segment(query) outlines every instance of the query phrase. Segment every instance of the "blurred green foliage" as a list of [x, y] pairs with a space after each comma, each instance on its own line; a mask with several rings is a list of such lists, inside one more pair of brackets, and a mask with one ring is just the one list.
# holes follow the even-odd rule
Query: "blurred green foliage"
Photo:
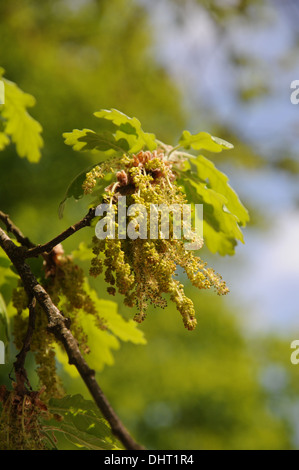
[[[41, 2], [36, 0], [25, 2], [14, 0], [10, 2], [1, 2], [0, 8], [1, 28], [0, 33], [2, 66], [6, 71], [6, 76], [35, 97], [38, 102], [32, 113], [42, 125], [45, 146], [41, 163], [33, 168], [24, 161], [16, 163], [15, 151], [12, 147], [1, 155], [0, 198], [3, 210], [10, 211], [26, 192], [26, 203], [44, 213], [51, 207], [52, 212], [63, 196], [67, 182], [81, 170], [92, 163], [90, 156], [77, 155], [64, 145], [62, 133], [77, 127], [93, 127], [97, 120], [90, 114], [98, 109], [116, 107], [129, 114], [138, 116], [145, 127], [153, 130], [162, 138], [168, 140], [180, 131], [183, 121], [182, 112], [178, 104], [179, 95], [164, 69], [156, 63], [150, 49], [150, 32], [147, 26], [145, 13], [136, 3], [125, 0], [88, 2], [78, 10], [70, 2], [58, 0]], [[37, 215], [32, 212], [32, 216], [37, 222]]]
[[[192, 297], [200, 322], [192, 334], [182, 328], [174, 308], [169, 307], [165, 310], [149, 309], [148, 317], [141, 327], [149, 341], [145, 347], [126, 344], [116, 355], [116, 366], [105, 370], [97, 376], [104, 389], [108, 390], [111, 401], [133, 433], [150, 449], [286, 449], [293, 448], [292, 430], [284, 407], [287, 400], [295, 405], [295, 398], [298, 388], [296, 368], [289, 361], [290, 353], [288, 340], [260, 337], [254, 340], [243, 335], [241, 325], [228, 305], [224, 306], [222, 300], [208, 293], [201, 293], [198, 297], [192, 289], [185, 292]], [[62, 372], [63, 382], [83, 394], [84, 388], [79, 380]], [[122, 306], [123, 314], [127, 313]]]

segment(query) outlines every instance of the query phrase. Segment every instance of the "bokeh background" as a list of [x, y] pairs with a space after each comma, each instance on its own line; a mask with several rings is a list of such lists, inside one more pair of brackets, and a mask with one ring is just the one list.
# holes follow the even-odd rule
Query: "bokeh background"
[[[238, 245], [235, 256], [223, 258], [206, 252], [202, 255], [227, 281], [232, 293], [224, 299], [188, 288], [198, 313], [199, 323], [195, 332], [184, 331], [179, 314], [171, 305], [165, 310], [152, 310], [141, 327], [147, 339], [147, 346], [124, 344], [115, 354], [115, 364], [98, 374], [100, 384], [123, 420], [138, 440], [153, 449], [290, 449], [299, 447], [299, 367], [290, 362], [290, 343], [299, 337], [299, 210], [298, 161], [299, 106], [290, 104], [291, 81], [299, 78], [299, 6], [297, 0], [158, 0], [12, 0], [0, 3], [0, 65], [7, 71], [5, 76], [36, 97], [37, 103], [30, 113], [43, 125], [44, 147], [41, 162], [34, 165], [18, 157], [12, 145], [0, 154], [0, 205], [35, 243], [45, 242], [86, 213], [85, 201], [68, 201], [63, 220], [58, 219], [57, 208], [71, 179], [94, 161], [92, 155], [75, 152], [63, 143], [62, 133], [77, 128], [93, 128], [97, 125], [92, 113], [98, 109], [114, 107], [129, 115], [138, 117], [146, 131], [155, 133], [161, 140], [174, 144], [184, 128], [194, 132], [204, 130], [232, 142], [235, 147], [234, 151], [206, 155], [228, 174], [232, 185], [250, 211], [251, 221], [245, 232], [245, 245]], [[59, 368], [68, 392], [89, 396], [82, 383]], [[91, 230], [78, 233], [64, 244], [66, 252], [72, 250], [82, 241], [89, 242]], [[92, 284], [102, 298], [108, 298], [103, 281], [98, 280]], [[7, 383], [11, 363], [0, 367], [1, 383]], [[122, 299], [118, 298], [120, 312], [127, 316], [133, 314], [122, 306]]]

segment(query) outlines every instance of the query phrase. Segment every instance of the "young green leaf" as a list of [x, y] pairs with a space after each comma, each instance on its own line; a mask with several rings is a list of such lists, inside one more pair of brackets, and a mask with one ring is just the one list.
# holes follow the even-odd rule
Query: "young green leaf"
[[51, 441], [53, 440], [53, 435], [55, 435], [57, 449], [61, 449], [61, 438], [62, 434], [72, 445], [71, 448], [78, 448], [90, 450], [121, 450], [121, 445], [115, 438], [112, 433], [109, 425], [93, 402], [85, 399], [79, 395], [67, 396], [61, 399], [50, 399], [48, 409], [54, 416], [51, 420], [43, 419], [42, 424], [42, 429], [44, 433], [50, 437]]
[[227, 176], [215, 167], [215, 165], [209, 160], [203, 156], [199, 154], [196, 158], [191, 160], [191, 166], [194, 165], [196, 172], [199, 177], [207, 182], [207, 186], [212, 189], [218, 193], [222, 194], [226, 198], [226, 202], [225, 204], [227, 209], [238, 218], [238, 223], [244, 227], [249, 220], [249, 215], [247, 209], [243, 205], [235, 192], [228, 183], [229, 180]]
[[242, 204], [236, 194], [228, 184], [228, 177], [217, 169], [211, 161], [201, 155], [195, 158], [190, 155], [190, 160], [185, 162], [185, 171], [178, 171], [179, 175], [178, 183], [183, 186], [189, 200], [196, 204], [204, 204], [203, 216], [204, 220], [203, 231], [205, 242], [210, 251], [214, 253], [218, 252], [222, 255], [233, 255], [237, 240], [244, 242], [242, 233], [239, 226], [247, 223], [249, 219], [248, 212]]
[[157, 146], [154, 134], [145, 133], [142, 129], [139, 119], [129, 117], [119, 111], [114, 109], [110, 110], [102, 110], [93, 114], [98, 118], [97, 132], [89, 129], [80, 130], [76, 129], [71, 132], [63, 134], [66, 144], [72, 146], [74, 150], [81, 151], [100, 151], [105, 153], [105, 159], [119, 154], [123, 154], [127, 152], [132, 153], [145, 149], [154, 150]]
[[65, 139], [65, 143], [72, 146], [74, 150], [82, 151], [93, 150], [98, 150], [106, 153], [105, 158], [118, 154], [122, 154], [129, 150], [129, 146], [128, 142], [124, 139], [116, 139], [114, 135], [110, 131], [105, 131], [101, 133], [97, 133], [93, 131], [88, 129], [78, 130], [77, 129], [72, 132], [68, 133], [64, 133], [63, 136]]
[[[90, 367], [97, 371], [101, 371], [105, 365], [114, 365], [113, 351], [118, 350], [121, 344], [120, 341], [129, 342], [142, 345], [147, 344], [143, 333], [138, 327], [137, 323], [132, 320], [126, 321], [118, 312], [118, 306], [116, 302], [99, 298], [97, 292], [91, 288], [87, 279], [85, 279], [84, 289], [94, 304], [101, 317], [104, 319], [106, 328], [105, 330], [98, 328], [96, 318], [82, 310], [78, 311], [78, 317], [81, 326], [88, 338], [88, 344], [90, 351], [88, 355], [88, 362]], [[77, 376], [76, 370], [68, 364], [68, 358], [61, 348], [57, 346], [57, 359], [63, 366], [65, 371], [73, 377]], [[89, 250], [87, 250], [85, 245], [81, 244], [78, 248], [72, 255], [75, 259], [81, 259], [81, 253], [84, 259], [89, 255], [92, 259], [93, 253]], [[64, 299], [61, 297], [58, 307], [63, 311], [63, 305]]]
[[193, 148], [195, 150], [207, 150], [211, 152], [218, 153], [225, 149], [232, 149], [234, 145], [224, 140], [213, 136], [206, 132], [199, 132], [198, 134], [192, 135], [189, 131], [185, 130], [182, 135], [179, 141], [179, 145], [184, 148], [187, 149]]
[[21, 157], [26, 157], [30, 162], [35, 163], [40, 160], [41, 154], [40, 150], [43, 145], [43, 140], [41, 136], [42, 128], [40, 124], [27, 113], [27, 108], [35, 105], [35, 99], [32, 95], [25, 93], [14, 83], [6, 79], [2, 78], [5, 89], [5, 103], [0, 106], [0, 112], [3, 119], [3, 129], [0, 133], [0, 151], [9, 143], [9, 136], [16, 145], [17, 154]]
[[[98, 163], [94, 165], [74, 178], [68, 187], [65, 195], [59, 207], [59, 217], [62, 218], [65, 202], [68, 198], [73, 197], [77, 199], [81, 198], [84, 194], [82, 186], [86, 173], [99, 164], [99, 163], [114, 157], [121, 156], [126, 153], [136, 153], [143, 149], [154, 150], [157, 146], [156, 140], [154, 134], [145, 133], [142, 129], [140, 121], [136, 117], [131, 118], [117, 110], [113, 109], [109, 110], [102, 110], [93, 114], [98, 118], [98, 132], [88, 129], [81, 130], [75, 129], [71, 132], [64, 132], [65, 144], [72, 146], [75, 151], [90, 151], [97, 154]], [[100, 186], [104, 189], [104, 179]], [[0, 146], [1, 144], [1, 134], [0, 136]]]
[[[62, 219], [66, 200], [72, 197], [76, 200], [81, 199], [84, 195], [84, 191], [82, 185], [86, 178], [86, 174], [93, 168], [101, 162], [98, 163], [89, 167], [85, 170], [77, 175], [71, 182], [68, 187], [64, 196], [63, 200], [60, 202], [58, 211], [59, 217]], [[107, 175], [106, 177], [98, 181], [97, 186], [97, 191], [104, 191], [105, 186], [109, 185], [109, 180], [111, 179], [111, 175]]]
[[156, 138], [154, 134], [146, 133], [142, 130], [141, 124], [139, 120], [135, 117], [131, 118], [119, 111], [115, 109], [109, 110], [102, 110], [93, 114], [98, 118], [107, 120], [111, 121], [117, 128], [116, 131], [116, 137], [122, 137], [128, 140], [131, 135], [130, 146], [130, 152], [132, 153], [137, 152], [143, 149], [147, 149], [151, 151], [155, 150], [157, 147]]

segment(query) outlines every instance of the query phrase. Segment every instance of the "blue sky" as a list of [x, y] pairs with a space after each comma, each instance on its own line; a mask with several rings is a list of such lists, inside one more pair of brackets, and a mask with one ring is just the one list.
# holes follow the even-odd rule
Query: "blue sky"
[[[174, 3], [167, 0], [157, 2], [139, 1], [148, 7], [155, 32], [155, 52], [161, 62], [166, 65], [180, 87], [186, 103], [197, 118], [190, 121], [191, 131], [208, 130], [191, 128], [195, 122], [209, 125], [203, 109], [207, 108], [212, 112], [214, 122], [227, 125], [234, 129], [235, 133], [250, 143], [256, 151], [271, 159], [287, 151], [297, 152], [299, 129], [299, 106], [290, 104], [291, 81], [299, 78], [299, 57], [289, 55], [295, 40], [294, 19], [279, 6], [279, 2], [268, 2], [259, 19], [252, 9], [253, 22], [247, 21], [238, 22], [233, 19], [225, 34], [219, 34], [209, 16], [192, 0], [184, 1], [184, 15], [178, 23], [178, 10]], [[299, 213], [295, 201], [299, 199], [299, 185], [295, 178], [274, 170], [254, 171], [230, 168], [228, 172], [233, 187], [263, 214], [270, 223], [270, 228], [264, 232], [250, 228], [245, 231], [246, 244], [237, 248], [235, 257], [222, 260], [217, 256], [211, 259], [215, 267], [223, 274], [231, 289], [229, 301], [238, 306], [239, 314], [243, 316], [245, 324], [254, 331], [278, 331], [293, 335], [299, 332]], [[249, 104], [242, 104], [236, 95], [236, 81], [244, 86], [266, 82], [270, 94]], [[236, 72], [229, 62], [229, 51], [248, 54], [258, 67]]]

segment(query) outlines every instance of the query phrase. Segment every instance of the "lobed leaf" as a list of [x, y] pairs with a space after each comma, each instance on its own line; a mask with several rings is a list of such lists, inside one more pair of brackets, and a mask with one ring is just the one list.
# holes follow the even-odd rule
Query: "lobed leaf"
[[103, 160], [108, 158], [117, 154], [122, 154], [129, 150], [129, 146], [128, 142], [124, 139], [116, 139], [112, 133], [108, 131], [104, 131], [101, 133], [97, 133], [93, 131], [88, 129], [78, 130], [77, 129], [70, 133], [64, 133], [63, 135], [65, 138], [65, 143], [72, 146], [74, 150], [81, 151], [96, 150], [101, 151], [106, 153]]
[[130, 152], [132, 153], [137, 152], [145, 148], [151, 151], [155, 150], [157, 147], [156, 138], [154, 134], [150, 133], [145, 133], [142, 129], [140, 121], [136, 117], [131, 118], [119, 111], [115, 109], [109, 110], [102, 110], [93, 114], [98, 118], [111, 121], [117, 128], [116, 133], [117, 136], [129, 139], [129, 136], [131, 136], [131, 141]]
[[74, 150], [81, 151], [85, 151], [89, 150], [96, 151], [100, 151], [105, 153], [105, 159], [118, 154], [137, 152], [144, 149], [154, 150], [157, 146], [155, 135], [146, 133], [142, 130], [140, 121], [138, 119], [129, 117], [119, 111], [114, 109], [110, 110], [102, 110], [93, 114], [98, 118], [98, 132], [88, 129], [80, 130], [76, 129], [71, 132], [63, 134], [66, 144], [72, 146]]
[[121, 445], [113, 435], [109, 425], [93, 402], [83, 398], [80, 394], [71, 396], [69, 395], [61, 399], [50, 399], [48, 407], [49, 411], [56, 417], [49, 420], [43, 419], [42, 424], [43, 431], [52, 439], [54, 434], [56, 441], [56, 445], [59, 450], [60, 446], [61, 434], [76, 447], [89, 450], [121, 450]]
[[20, 157], [26, 157], [30, 162], [35, 163], [39, 161], [41, 156], [41, 149], [43, 145], [43, 140], [41, 136], [42, 128], [40, 124], [28, 114], [27, 108], [35, 105], [35, 100], [33, 96], [24, 92], [14, 83], [6, 79], [2, 79], [5, 87], [5, 104], [0, 105], [0, 112], [3, 119], [3, 130], [0, 134], [0, 151], [9, 143], [9, 136], [15, 144], [17, 152]]
[[204, 204], [203, 215], [203, 233], [206, 245], [212, 253], [218, 252], [222, 255], [233, 255], [237, 240], [244, 242], [242, 233], [240, 229], [240, 225], [246, 225], [249, 219], [248, 212], [242, 204], [236, 194], [228, 183], [228, 177], [217, 169], [211, 161], [202, 156], [194, 158], [191, 156], [190, 161], [185, 161], [185, 171], [179, 171], [179, 179], [178, 183], [184, 187], [187, 196], [189, 200], [196, 204]]
[[[120, 349], [120, 341], [129, 342], [142, 345], [146, 344], [143, 332], [138, 327], [137, 323], [132, 320], [125, 320], [118, 312], [118, 306], [116, 302], [99, 298], [97, 292], [90, 287], [86, 278], [84, 289], [94, 303], [98, 313], [105, 321], [106, 330], [100, 329], [97, 325], [97, 320], [93, 315], [87, 314], [83, 310], [77, 313], [79, 318], [81, 327], [88, 337], [88, 345], [90, 349], [88, 356], [88, 362], [90, 367], [97, 371], [101, 371], [105, 365], [114, 365], [113, 351]], [[57, 359], [63, 366], [65, 371], [73, 377], [77, 376], [77, 372], [74, 367], [69, 365], [67, 356], [61, 348], [57, 346]], [[92, 252], [86, 248], [85, 244], [82, 243], [75, 252], [72, 253], [73, 257], [79, 259], [91, 259], [93, 256]], [[63, 297], [58, 305], [63, 311]]]
[[218, 153], [225, 149], [232, 149], [234, 145], [224, 140], [213, 136], [206, 132], [199, 132], [198, 134], [192, 135], [189, 131], [185, 130], [182, 135], [179, 141], [179, 145], [184, 148], [187, 149], [193, 148], [195, 150], [207, 150], [211, 152]]
[[[98, 163], [89, 167], [85, 170], [77, 175], [71, 182], [68, 187], [64, 196], [63, 200], [60, 202], [58, 212], [60, 218], [62, 219], [66, 200], [72, 197], [76, 200], [81, 199], [84, 195], [84, 191], [82, 185], [86, 178], [86, 174], [93, 168], [102, 162], [98, 162]], [[111, 176], [108, 175], [104, 178], [98, 181], [97, 186], [97, 191], [104, 191], [104, 189], [109, 183]]]
[[229, 179], [226, 175], [215, 167], [214, 163], [203, 156], [201, 154], [191, 161], [191, 165], [195, 166], [197, 174], [201, 179], [206, 181], [208, 187], [221, 194], [227, 199], [225, 204], [227, 209], [238, 218], [238, 223], [244, 227], [249, 220], [249, 215], [247, 209], [243, 205], [235, 192], [228, 183]]
[[[82, 185], [85, 179], [86, 173], [101, 162], [113, 157], [120, 156], [126, 153], [136, 153], [143, 149], [154, 150], [157, 146], [156, 140], [154, 134], [145, 133], [142, 129], [140, 121], [136, 117], [131, 118], [116, 109], [110, 110], [102, 110], [93, 114], [98, 118], [98, 132], [88, 129], [79, 130], [75, 129], [71, 132], [64, 133], [65, 144], [72, 146], [75, 151], [90, 151], [97, 154], [98, 163], [88, 168], [86, 171], [82, 172], [74, 178], [68, 187], [65, 195], [59, 206], [59, 217], [62, 217], [66, 199], [73, 197], [79, 200], [83, 195]], [[104, 184], [98, 183], [104, 189]], [[1, 144], [1, 134], [0, 136], [0, 146]]]

